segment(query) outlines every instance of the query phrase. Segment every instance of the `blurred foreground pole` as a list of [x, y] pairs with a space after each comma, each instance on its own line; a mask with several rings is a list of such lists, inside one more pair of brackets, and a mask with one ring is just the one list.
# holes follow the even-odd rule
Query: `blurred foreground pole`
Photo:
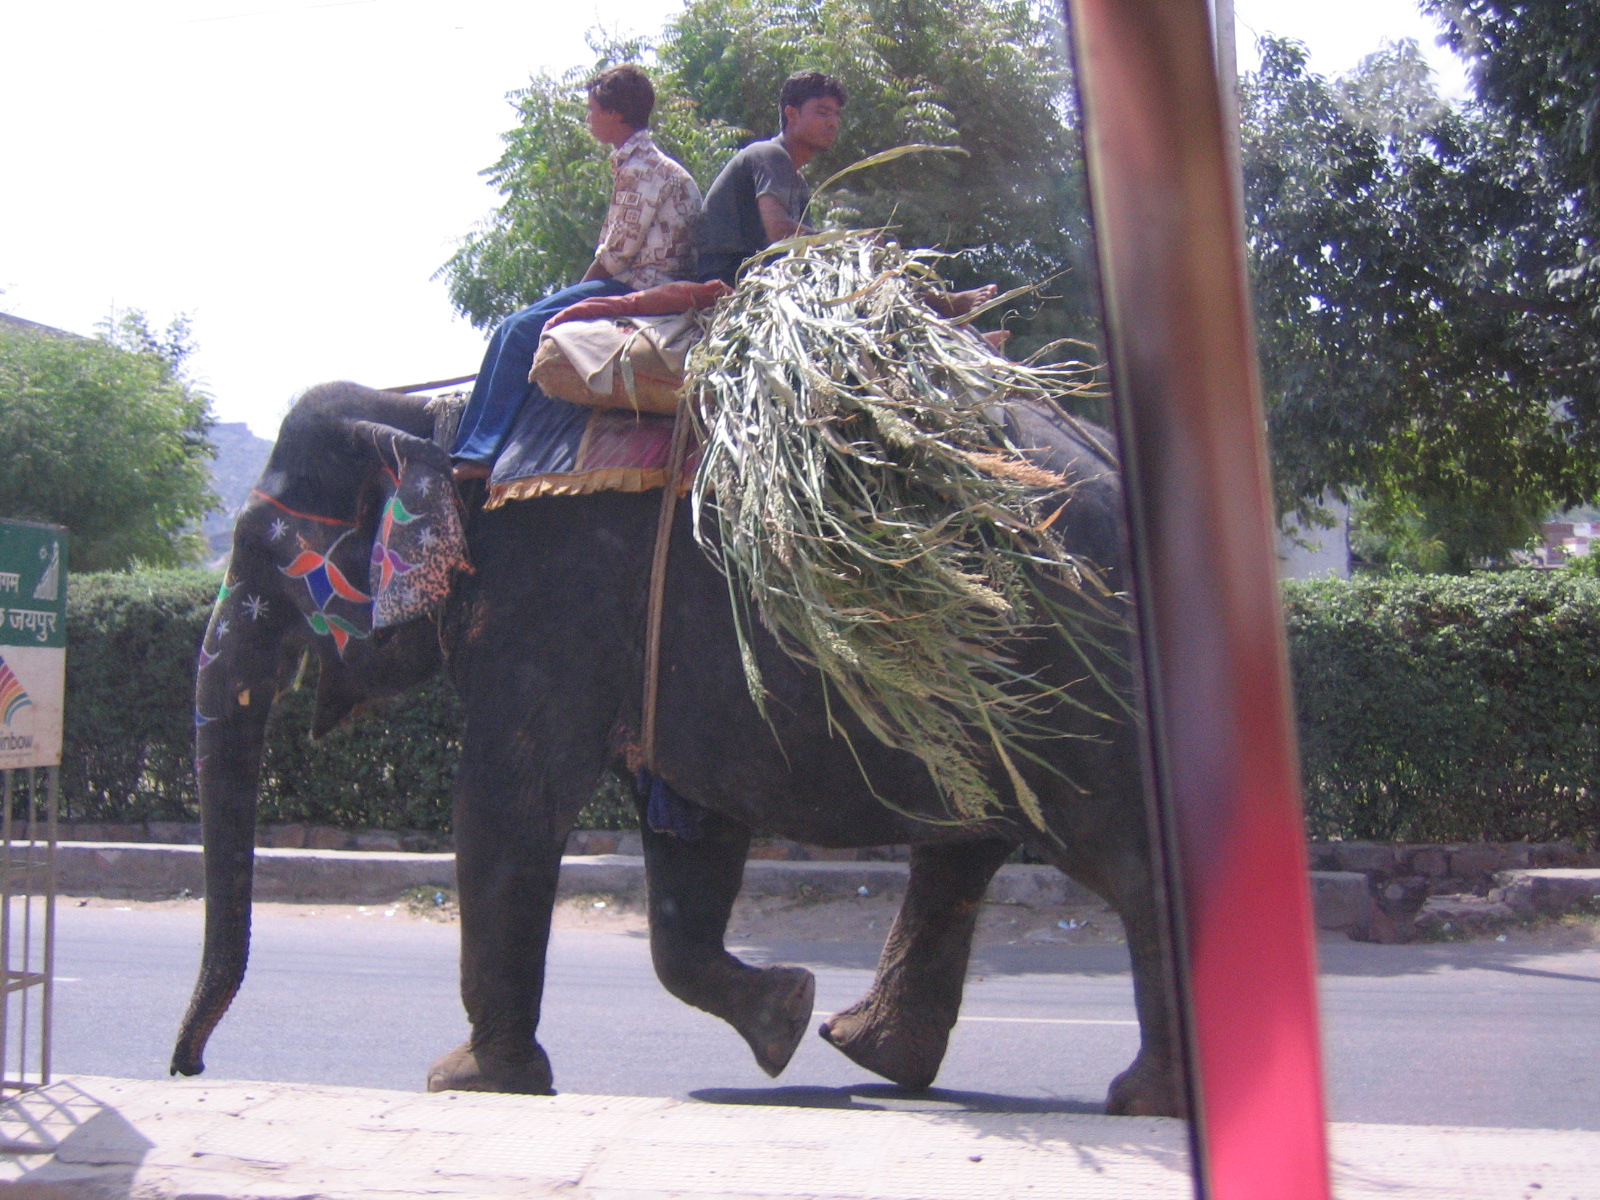
[[1247, 290], [1237, 168], [1228, 147], [1207, 0], [1066, 0], [1077, 74], [1121, 449], [1128, 487], [1154, 773], [1175, 900], [1200, 1192], [1210, 1200], [1326, 1200], [1329, 1196], [1309, 888], [1264, 432]]

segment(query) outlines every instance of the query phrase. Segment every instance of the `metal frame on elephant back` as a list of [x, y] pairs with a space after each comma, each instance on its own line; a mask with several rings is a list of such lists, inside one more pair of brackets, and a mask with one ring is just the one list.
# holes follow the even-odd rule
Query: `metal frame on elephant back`
[[[1272, 512], [1245, 264], [1239, 179], [1206, 0], [1064, 0], [1074, 51], [1132, 537], [1150, 736], [1148, 767], [1163, 831], [1183, 1006], [1197, 1191], [1212, 1200], [1327, 1200], [1329, 1191], [1310, 909], [1285, 640], [1276, 583]], [[1216, 6], [1225, 48], [1231, 38], [1231, 5]]]

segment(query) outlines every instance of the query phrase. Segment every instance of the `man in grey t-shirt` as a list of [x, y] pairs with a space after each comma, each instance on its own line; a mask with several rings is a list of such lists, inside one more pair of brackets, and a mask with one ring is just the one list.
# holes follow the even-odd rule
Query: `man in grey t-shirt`
[[[778, 137], [750, 143], [728, 162], [705, 195], [698, 239], [698, 277], [703, 281], [719, 279], [734, 287], [741, 264], [773, 243], [810, 231], [802, 222], [811, 191], [797, 169], [833, 145], [839, 131], [840, 111], [847, 97], [842, 86], [830, 76], [813, 71], [797, 73], [785, 81], [780, 92], [782, 131]], [[996, 287], [992, 284], [967, 291], [951, 293], [929, 289], [922, 298], [945, 318], [961, 317], [996, 296]], [[1007, 334], [986, 335], [998, 350]]]
[[802, 221], [811, 191], [797, 169], [833, 145], [839, 131], [840, 111], [847, 98], [843, 87], [830, 76], [814, 71], [797, 73], [786, 80], [779, 94], [782, 131], [778, 137], [754, 142], [737, 153], [718, 175], [705, 196], [699, 239], [699, 273], [701, 280], [721, 279], [731, 285], [742, 262], [771, 244], [805, 231]]

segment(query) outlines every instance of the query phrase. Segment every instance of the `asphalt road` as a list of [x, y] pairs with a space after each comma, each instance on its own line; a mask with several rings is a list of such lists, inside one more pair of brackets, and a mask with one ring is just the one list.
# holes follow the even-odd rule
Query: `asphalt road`
[[[1490, 943], [1391, 947], [1324, 942], [1322, 994], [1332, 1119], [1383, 1123], [1600, 1129], [1600, 950], [1527, 952]], [[421, 1086], [428, 1063], [467, 1033], [456, 989], [457, 926], [403, 921], [257, 916], [248, 980], [207, 1050], [208, 1078], [264, 1079], [409, 1089]], [[645, 939], [619, 933], [558, 931], [554, 937], [541, 1033], [563, 1092], [691, 1096], [717, 1101], [851, 1106], [903, 1104], [900, 1092], [863, 1071], [814, 1036], [806, 1038], [784, 1076], [768, 1081], [731, 1028], [668, 997], [652, 976]], [[1138, 1044], [1125, 954], [1120, 947], [1020, 945], [981, 951], [938, 1086], [968, 1103], [1058, 1111], [1097, 1111], [1109, 1081], [1131, 1058]], [[162, 1077], [198, 961], [200, 906], [184, 911], [70, 907], [60, 911], [55, 1070], [141, 1078]], [[818, 973], [818, 1011], [842, 1009], [866, 990], [878, 947], [859, 943], [773, 943], [747, 948], [751, 960], [802, 962]]]

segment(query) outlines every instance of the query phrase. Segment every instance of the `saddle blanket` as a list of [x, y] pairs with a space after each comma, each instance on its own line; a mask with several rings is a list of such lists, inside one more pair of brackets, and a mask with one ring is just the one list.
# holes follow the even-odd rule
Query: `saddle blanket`
[[[556, 495], [576, 495], [608, 490], [638, 492], [663, 487], [666, 483], [674, 418], [615, 409], [590, 408], [537, 394], [524, 408], [493, 469], [485, 509], [494, 509], [510, 501]], [[684, 491], [698, 464], [701, 450], [692, 444], [683, 467]]]
[[[492, 470], [485, 509], [494, 509], [510, 501], [556, 495], [575, 495], [607, 490], [638, 492], [665, 486], [674, 417], [619, 409], [596, 409], [553, 397], [536, 387], [519, 415]], [[546, 328], [584, 321], [630, 319], [652, 329], [663, 325], [681, 337], [692, 322], [674, 315], [709, 305], [728, 290], [725, 286], [679, 283], [628, 295], [581, 303], [558, 314]], [[685, 493], [701, 458], [698, 444], [692, 440], [684, 464], [682, 489]], [[609, 391], [611, 361], [588, 363], [590, 370], [602, 375]], [[681, 368], [681, 352], [673, 365]]]

